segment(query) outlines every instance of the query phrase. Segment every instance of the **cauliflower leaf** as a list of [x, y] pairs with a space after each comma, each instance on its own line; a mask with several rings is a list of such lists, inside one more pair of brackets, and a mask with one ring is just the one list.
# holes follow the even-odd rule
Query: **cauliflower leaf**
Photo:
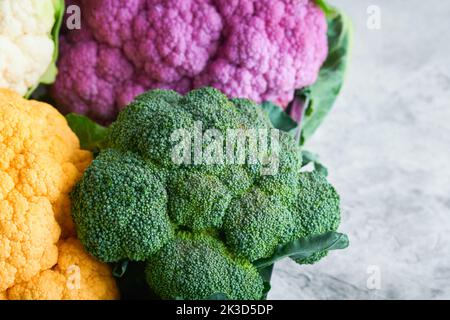
[[55, 81], [58, 71], [56, 64], [59, 52], [59, 35], [63, 20], [65, 8], [64, 0], [52, 0], [52, 4], [54, 9], [54, 15], [55, 23], [51, 33], [51, 37], [54, 43], [54, 49], [53, 53], [52, 60], [45, 73], [41, 77], [38, 82], [33, 87], [29, 88], [28, 92], [24, 95], [28, 99], [34, 91], [35, 91], [39, 84], [51, 84]]
[[343, 85], [351, 49], [352, 37], [352, 24], [348, 17], [343, 13], [336, 9], [326, 5], [325, 0], [318, 1], [325, 12], [327, 16], [328, 26], [328, 38], [329, 52], [326, 60], [320, 69], [317, 81], [312, 85], [295, 91], [295, 101], [290, 112], [291, 116], [300, 123], [302, 132], [301, 139], [302, 144], [313, 135], [333, 106], [340, 92]]

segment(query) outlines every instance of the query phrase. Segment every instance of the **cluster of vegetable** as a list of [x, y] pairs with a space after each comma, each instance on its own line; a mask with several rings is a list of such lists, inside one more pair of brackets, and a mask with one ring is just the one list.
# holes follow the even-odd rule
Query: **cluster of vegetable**
[[[109, 128], [102, 131], [96, 126], [83, 126], [87, 119], [71, 115], [69, 119], [76, 131], [87, 137], [92, 129], [97, 130], [96, 140], [89, 143], [97, 150], [97, 156], [72, 192], [73, 215], [78, 235], [86, 250], [103, 262], [116, 263], [116, 273], [125, 282], [134, 281], [137, 288], [143, 288], [144, 271], [126, 271], [131, 262], [145, 261], [145, 279], [154, 294], [164, 299], [206, 299], [218, 295], [231, 299], [262, 299], [269, 290], [269, 275], [275, 261], [289, 256], [300, 264], [312, 264], [324, 257], [329, 250], [344, 248], [349, 244], [346, 236], [335, 232], [340, 222], [339, 196], [320, 171], [302, 172], [302, 153], [293, 135], [280, 130], [279, 143], [267, 146], [265, 157], [274, 156], [277, 147], [278, 171], [272, 175], [263, 175], [264, 163], [230, 164], [226, 163], [174, 164], [173, 159], [174, 142], [170, 134], [182, 128], [192, 132], [196, 122], [201, 120], [203, 133], [210, 129], [219, 129], [221, 133], [231, 129], [248, 130], [275, 129], [266, 111], [249, 99], [229, 99], [217, 89], [201, 88], [182, 96], [171, 90], [154, 90], [139, 96], [119, 114], [118, 119]], [[214, 155], [236, 153], [238, 148], [220, 145]], [[245, 155], [251, 156], [250, 143], [246, 143]], [[204, 142], [204, 150], [213, 142]], [[135, 295], [132, 289], [125, 294]]]
[[15, 92], [5, 89], [0, 89], [0, 299], [113, 299], [118, 297], [118, 291], [109, 266], [102, 264], [86, 253], [77, 239], [71, 217], [70, 191], [92, 159], [92, 153], [80, 149], [78, 139], [68, 126], [66, 120], [59, 112], [49, 105], [35, 101], [27, 101]]
[[[61, 54], [59, 62], [59, 74], [51, 91], [52, 97], [63, 111], [84, 114], [97, 121], [107, 124], [116, 119], [118, 112], [138, 95], [150, 89], [172, 89], [183, 94], [195, 88], [210, 86], [217, 88], [230, 97], [247, 98], [259, 103], [270, 101], [286, 109], [296, 96], [303, 100], [304, 92], [295, 92], [315, 84], [319, 76], [320, 87], [307, 92], [315, 97], [321, 96], [316, 106], [322, 118], [339, 91], [346, 62], [348, 42], [347, 23], [340, 14], [326, 5], [323, 1], [301, 0], [297, 1], [279, 0], [252, 0], [240, 1], [218, 0], [170, 0], [166, 1], [128, 0], [73, 0], [69, 3], [79, 5], [82, 13], [82, 28], [78, 30], [64, 30], [61, 39]], [[323, 73], [318, 74], [324, 61]]]
[[185, 93], [194, 88], [213, 85], [231, 97], [246, 97], [258, 102], [272, 101], [285, 107], [292, 99], [295, 88], [302, 88], [315, 82], [319, 69], [327, 55], [327, 25], [324, 13], [313, 1], [259, 0], [236, 1], [220, 0], [172, 0], [162, 1], [128, 0], [106, 1], [75, 0], [70, 2], [79, 6], [83, 15], [83, 29], [63, 32], [60, 62], [60, 71], [52, 92], [57, 102], [68, 111], [86, 114], [96, 120], [109, 122], [117, 116], [118, 111], [126, 105], [137, 95], [154, 88], [166, 88]]
[[[350, 25], [344, 15], [321, 0], [246, 0], [242, 1], [208, 0], [169, 1], [151, 0], [0, 0], [0, 299], [111, 299], [122, 298], [205, 299], [266, 299], [274, 263], [287, 256], [300, 264], [313, 264], [332, 250], [348, 246], [347, 236], [336, 232], [340, 221], [339, 195], [326, 179], [327, 171], [314, 156], [300, 147], [313, 134], [331, 108], [342, 86], [350, 43]], [[279, 155], [279, 171], [273, 175], [261, 175], [262, 164], [221, 164], [181, 165], [174, 163], [172, 133], [180, 129], [191, 130], [199, 120], [203, 129], [280, 130], [280, 148], [267, 150], [267, 156]], [[76, 5], [81, 8], [81, 29], [69, 30], [63, 23], [65, 6]], [[55, 104], [65, 117], [48, 104], [23, 98], [31, 97]], [[304, 167], [312, 161], [315, 170], [308, 172]]]

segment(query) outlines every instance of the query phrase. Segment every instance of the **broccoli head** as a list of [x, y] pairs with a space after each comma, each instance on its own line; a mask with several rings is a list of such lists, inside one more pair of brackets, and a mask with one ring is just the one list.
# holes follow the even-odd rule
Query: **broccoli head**
[[262, 295], [263, 282], [256, 268], [247, 260], [234, 257], [221, 241], [207, 234], [197, 233], [179, 232], [175, 238], [166, 245], [153, 257], [149, 261], [146, 268], [146, 277], [150, 286], [157, 294], [163, 298], [206, 299], [214, 294], [221, 293], [232, 299], [260, 299]]
[[279, 196], [267, 194], [258, 189], [254, 189], [241, 197], [234, 200], [231, 204], [228, 211], [223, 228], [226, 236], [226, 243], [239, 255], [246, 257], [251, 261], [270, 256], [277, 245], [284, 243], [291, 237], [294, 225], [294, 221], [290, 210], [282, 204]]
[[[328, 183], [325, 177], [321, 174], [314, 172], [304, 172], [299, 175], [298, 187], [299, 193], [295, 200], [293, 213], [294, 213], [295, 224], [294, 237], [299, 238], [311, 235], [318, 235], [330, 231], [336, 231], [340, 223], [340, 197], [332, 185]], [[316, 262], [327, 255], [327, 251], [322, 251], [315, 254], [307, 259], [293, 259], [300, 264], [312, 264]]]
[[176, 177], [168, 186], [171, 197], [168, 203], [168, 208], [169, 214], [175, 223], [188, 227], [194, 230], [199, 230], [217, 227], [221, 226], [223, 217], [233, 195], [225, 185], [216, 176], [203, 174], [200, 172], [190, 172], [186, 170], [175, 175]]
[[77, 184], [72, 193], [73, 203], [73, 210], [72, 214], [77, 227], [77, 233], [87, 250], [93, 255], [106, 262], [112, 262], [127, 258], [134, 260], [142, 261], [162, 247], [173, 235], [173, 229], [166, 211], [167, 197], [163, 175], [149, 162], [142, 161], [137, 154], [126, 152], [121, 152], [114, 149], [107, 149], [100, 153], [93, 164], [86, 171], [81, 182]]
[[103, 261], [118, 262], [122, 260], [145, 261], [147, 265], [146, 278], [152, 289], [164, 298], [205, 299], [218, 292], [234, 299], [260, 299], [263, 295], [263, 281], [255, 266], [255, 261], [271, 257], [279, 246], [296, 239], [336, 229], [339, 222], [339, 198], [325, 178], [316, 174], [301, 173], [301, 153], [295, 140], [285, 132], [280, 132], [273, 127], [267, 114], [253, 102], [243, 99], [229, 99], [216, 89], [202, 88], [181, 96], [173, 91], [155, 90], [139, 96], [121, 112], [116, 122], [110, 127], [103, 147], [72, 193], [73, 215], [80, 240], [91, 254]]

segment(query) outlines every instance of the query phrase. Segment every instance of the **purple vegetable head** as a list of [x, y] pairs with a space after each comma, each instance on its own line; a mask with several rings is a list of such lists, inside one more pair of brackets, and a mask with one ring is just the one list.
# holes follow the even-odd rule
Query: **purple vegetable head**
[[203, 86], [214, 86], [232, 97], [249, 98], [257, 102], [271, 101], [285, 107], [292, 99], [295, 89], [307, 86], [315, 82], [320, 68], [327, 55], [327, 25], [324, 13], [312, 0], [160, 0], [73, 0], [69, 3], [80, 5], [83, 19], [81, 30], [65, 30], [62, 36], [62, 46], [57, 80], [52, 89], [52, 96], [66, 112], [82, 113], [104, 123], [114, 120], [119, 110], [139, 94], [150, 89], [158, 88], [173, 89], [181, 93]]

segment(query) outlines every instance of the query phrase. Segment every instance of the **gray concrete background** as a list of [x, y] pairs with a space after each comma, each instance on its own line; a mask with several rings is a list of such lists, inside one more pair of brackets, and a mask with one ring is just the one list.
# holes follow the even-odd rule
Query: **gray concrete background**
[[[334, 252], [315, 266], [300, 267], [287, 259], [276, 266], [270, 299], [450, 299], [450, 1], [395, 0], [336, 0], [331, 2], [344, 10], [352, 19], [355, 31], [352, 63], [344, 90], [331, 114], [307, 146], [309, 150], [319, 153], [330, 171], [330, 178], [341, 194], [343, 215], [341, 230], [350, 236], [351, 245], [347, 250]], [[366, 27], [367, 15], [366, 10], [369, 5], [378, 5], [381, 10], [381, 30], [370, 30]], [[380, 290], [370, 290], [367, 285], [372, 269], [371, 265], [380, 271]]]

